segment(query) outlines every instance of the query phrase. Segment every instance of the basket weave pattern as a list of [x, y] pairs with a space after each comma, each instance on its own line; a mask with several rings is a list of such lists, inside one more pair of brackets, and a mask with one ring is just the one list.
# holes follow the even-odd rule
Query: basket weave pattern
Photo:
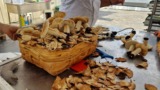
[[64, 71], [72, 65], [78, 62], [88, 56], [95, 51], [97, 43], [97, 39], [96, 38], [94, 42], [82, 42], [78, 44], [71, 48], [63, 50], [50, 51], [44, 48], [35, 46], [34, 47], [32, 46], [20, 43], [19, 46], [20, 46], [20, 50], [22, 54], [22, 58], [23, 58], [27, 61], [33, 64], [34, 64], [39, 67], [42, 68], [50, 74], [54, 76], [59, 74]]

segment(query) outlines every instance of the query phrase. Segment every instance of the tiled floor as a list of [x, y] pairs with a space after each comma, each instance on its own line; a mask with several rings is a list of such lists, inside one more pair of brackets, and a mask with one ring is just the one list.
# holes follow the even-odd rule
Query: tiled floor
[[110, 26], [114, 26], [118, 27], [123, 28], [131, 27], [136, 29], [137, 30], [142, 30], [147, 28], [143, 23], [149, 12], [147, 11], [138, 11], [124, 10], [120, 10], [109, 8], [102, 8], [100, 9], [99, 18], [96, 24], [97, 25]]

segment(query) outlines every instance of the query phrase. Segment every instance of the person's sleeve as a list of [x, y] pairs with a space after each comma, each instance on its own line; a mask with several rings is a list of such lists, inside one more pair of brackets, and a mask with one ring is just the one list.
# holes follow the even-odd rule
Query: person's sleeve
[[92, 0], [93, 2], [93, 16], [92, 27], [96, 22], [97, 20], [99, 15], [99, 11], [101, 3], [101, 1], [99, 0]]

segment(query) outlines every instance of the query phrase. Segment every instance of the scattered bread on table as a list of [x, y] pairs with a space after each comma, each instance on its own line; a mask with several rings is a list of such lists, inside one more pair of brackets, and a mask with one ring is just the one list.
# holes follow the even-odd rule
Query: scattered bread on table
[[[54, 82], [52, 86], [52, 90], [63, 90], [67, 89], [72, 90], [135, 90], [136, 85], [135, 84], [132, 80], [128, 81], [124, 80], [126, 77], [131, 78], [133, 77], [133, 73], [130, 69], [122, 67], [117, 67], [107, 62], [103, 63], [98, 63], [92, 60], [88, 60], [88, 68], [85, 70], [79, 73], [74, 75], [70, 75], [69, 77], [63, 78], [63, 79], [58, 76], [57, 76], [55, 81]], [[123, 80], [116, 80], [116, 79], [119, 75], [123, 75]]]
[[128, 60], [126, 58], [118, 57], [120, 58], [115, 58], [117, 62], [126, 62]]

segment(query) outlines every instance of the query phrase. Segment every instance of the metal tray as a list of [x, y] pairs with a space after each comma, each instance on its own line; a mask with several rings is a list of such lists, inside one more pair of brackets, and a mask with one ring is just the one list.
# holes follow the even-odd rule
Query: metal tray
[[[144, 58], [140, 57], [138, 57], [132, 60], [128, 60], [127, 62], [123, 63], [118, 63], [119, 66], [127, 67], [132, 70], [134, 74], [132, 79], [136, 84], [136, 90], [145, 90], [144, 84], [146, 83], [155, 85], [158, 89], [159, 90], [160, 90], [160, 61], [158, 58], [158, 56], [156, 50], [156, 38], [153, 34], [145, 32], [139, 31], [134, 38], [135, 39], [142, 42], [144, 36], [145, 38], [145, 36], [149, 37], [149, 45], [150, 43], [153, 47], [154, 46], [153, 50], [148, 53]], [[12, 87], [16, 89], [14, 90], [51, 90], [51, 87], [54, 81], [55, 77], [48, 74], [48, 73], [41, 69], [31, 64], [26, 62], [22, 59], [17, 60], [19, 63], [19, 68], [16, 74], [19, 77], [18, 82], [16, 86], [14, 86]], [[126, 49], [125, 49], [121, 46], [122, 44], [122, 42], [117, 40], [111, 41], [113, 40], [103, 40], [105, 41], [100, 41], [99, 44], [103, 46], [106, 50], [107, 53], [111, 55], [114, 55], [114, 57], [126, 57]], [[142, 69], [140, 69], [135, 66], [137, 64], [143, 60], [146, 59], [149, 65], [147, 69], [148, 70]], [[67, 69], [64, 73], [60, 74], [61, 77], [65, 77], [73, 73], [72, 71], [68, 70]]]

